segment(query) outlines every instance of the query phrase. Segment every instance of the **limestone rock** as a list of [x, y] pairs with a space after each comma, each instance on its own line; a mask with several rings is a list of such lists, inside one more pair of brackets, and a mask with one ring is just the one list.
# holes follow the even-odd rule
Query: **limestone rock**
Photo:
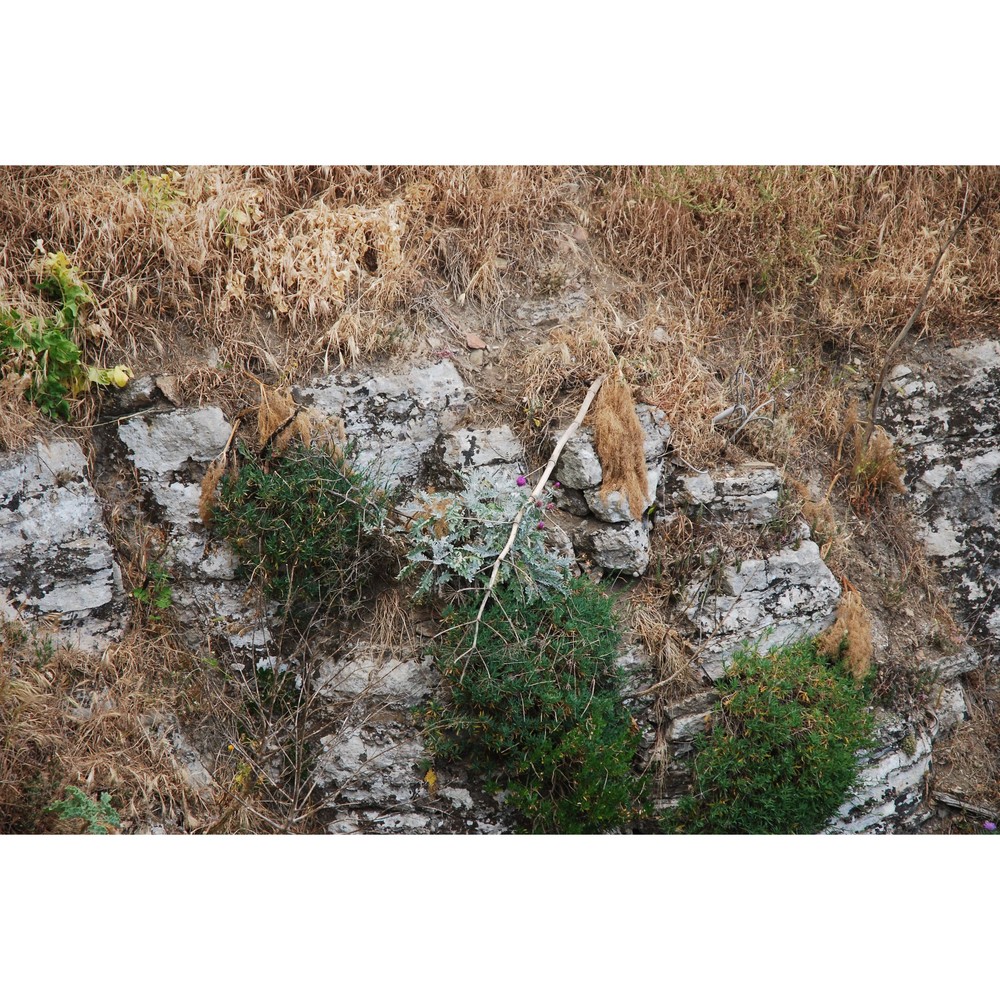
[[688, 587], [680, 605], [705, 642], [698, 662], [714, 680], [721, 677], [734, 651], [745, 642], [756, 643], [761, 652], [818, 633], [833, 623], [841, 588], [821, 558], [818, 547], [814, 542], [806, 540], [784, 549], [765, 559], [746, 559], [738, 566], [719, 567], [705, 579]]
[[191, 462], [207, 464], [221, 454], [232, 428], [218, 407], [205, 407], [149, 416], [137, 416], [123, 423], [119, 429], [119, 437], [129, 447], [133, 464], [142, 471], [161, 477], [171, 472], [179, 471]]
[[641, 521], [633, 521], [623, 524], [603, 524], [592, 522], [586, 523], [573, 534], [573, 542], [576, 550], [589, 554], [597, 565], [606, 570], [640, 575], [647, 569], [650, 557], [649, 528]]
[[984, 638], [1000, 638], [1000, 589], [993, 586], [1000, 567], [1000, 341], [984, 341], [939, 352], [925, 369], [915, 362], [895, 368], [887, 388], [883, 422], [895, 438], [905, 458], [909, 494], [918, 519], [922, 520], [925, 547], [950, 585], [957, 615]]
[[428, 761], [422, 739], [408, 723], [391, 717], [383, 721], [361, 722], [321, 739], [322, 749], [312, 775], [324, 800], [324, 808], [335, 814], [327, 827], [330, 832], [413, 833], [506, 833], [495, 803], [489, 804], [470, 790], [464, 775], [453, 775], [441, 768], [433, 789], [426, 780]]
[[361, 377], [334, 376], [294, 391], [297, 401], [312, 404], [325, 415], [342, 417], [348, 438], [358, 442], [357, 464], [371, 469], [389, 484], [411, 483], [419, 474], [424, 456], [428, 454], [439, 435], [453, 431], [458, 425], [466, 405], [467, 390], [454, 365], [447, 359], [430, 366], [395, 375], [386, 374]]
[[[584, 426], [566, 443], [553, 477], [564, 487], [557, 502], [561, 508], [576, 516], [591, 518], [591, 522], [574, 532], [574, 544], [602, 569], [641, 575], [649, 564], [649, 526], [642, 521], [642, 511], [633, 511], [624, 496], [617, 490], [602, 496], [603, 471], [595, 448], [593, 430]], [[662, 411], [642, 403], [636, 409], [644, 434], [644, 454], [647, 464], [648, 504], [655, 498], [663, 468], [664, 458], [670, 439], [670, 430]], [[557, 430], [556, 439], [563, 432]]]
[[780, 471], [772, 465], [757, 463], [747, 463], [740, 466], [715, 469], [702, 473], [677, 475], [673, 494], [676, 503], [705, 506], [713, 516], [726, 519], [743, 518], [755, 524], [766, 524], [778, 516], [782, 477]]
[[857, 789], [845, 802], [826, 828], [825, 833], [883, 833], [906, 832], [916, 828], [928, 817], [923, 800], [925, 779], [930, 767], [932, 738], [929, 732], [915, 733], [909, 721], [894, 713], [883, 713], [876, 726], [876, 748], [861, 756], [863, 764]]
[[518, 476], [524, 473], [526, 459], [523, 446], [508, 425], [492, 429], [459, 429], [443, 436], [442, 460], [445, 465], [460, 472], [473, 468], [484, 468], [489, 470], [496, 482], [503, 482], [515, 489]]
[[[577, 490], [584, 490], [601, 485], [603, 473], [594, 443], [593, 429], [581, 426], [564, 447], [555, 471], [555, 479], [564, 486]], [[557, 440], [565, 429], [560, 429], [556, 435]]]
[[316, 680], [316, 690], [323, 698], [342, 700], [362, 701], [395, 707], [409, 708], [418, 704], [431, 693], [439, 680], [431, 657], [417, 657], [407, 658], [379, 655], [374, 651], [361, 648], [344, 657], [323, 662], [319, 668]]
[[207, 622], [213, 622], [213, 631], [232, 640], [251, 630], [257, 614], [243, 602], [245, 587], [236, 582], [238, 563], [228, 546], [210, 540], [198, 513], [202, 479], [210, 463], [224, 450], [232, 429], [219, 407], [204, 407], [157, 414], [138, 415], [121, 424], [117, 434], [127, 447], [146, 495], [155, 503], [169, 539], [163, 559], [173, 578], [172, 589], [173, 607], [194, 645], [204, 640]]
[[0, 616], [10, 621], [20, 616], [26, 623], [36, 616], [49, 616], [49, 623], [57, 624], [65, 640], [88, 649], [101, 649], [120, 631], [114, 620], [116, 599], [121, 597], [120, 575], [103, 522], [97, 496], [87, 476], [87, 460], [76, 441], [52, 440], [0, 459]]

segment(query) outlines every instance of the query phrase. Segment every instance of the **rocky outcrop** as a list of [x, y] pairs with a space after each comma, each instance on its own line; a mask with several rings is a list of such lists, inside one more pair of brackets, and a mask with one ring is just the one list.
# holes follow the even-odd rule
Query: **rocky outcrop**
[[121, 577], [103, 521], [99, 500], [89, 479], [86, 458], [76, 441], [58, 439], [38, 444], [24, 453], [0, 458], [0, 616], [9, 621], [18, 619], [27, 624], [44, 620], [45, 632], [60, 631], [60, 641], [99, 650], [121, 633]]
[[714, 517], [735, 521], [744, 520], [756, 525], [763, 525], [776, 519], [780, 512], [781, 473], [775, 466], [763, 463], [745, 463], [739, 466], [729, 466], [693, 474], [681, 473], [671, 485], [673, 502], [691, 508], [701, 508]]
[[739, 565], [713, 566], [705, 576], [688, 587], [682, 596], [681, 607], [697, 631], [701, 649], [697, 662], [713, 680], [722, 676], [734, 651], [746, 643], [763, 651], [818, 634], [834, 622], [841, 588], [822, 559], [817, 545], [809, 539], [804, 539], [765, 558], [743, 560]]
[[315, 406], [321, 413], [342, 419], [348, 439], [358, 442], [357, 463], [371, 469], [375, 475], [390, 484], [411, 483], [418, 478], [425, 458], [438, 436], [459, 428], [465, 411], [468, 390], [451, 361], [443, 360], [433, 365], [399, 374], [341, 375], [322, 380], [293, 392], [297, 401]]
[[906, 462], [906, 484], [919, 520], [923, 521], [925, 548], [950, 584], [957, 614], [967, 626], [984, 638], [1000, 639], [1000, 593], [994, 584], [1000, 569], [1000, 341], [985, 341], [940, 352], [930, 364], [914, 361], [896, 367], [890, 374], [882, 423], [891, 430]]
[[433, 768], [412, 711], [440, 687], [440, 677], [431, 658], [362, 646], [320, 665], [314, 687], [334, 719], [344, 720], [324, 737], [311, 775], [320, 796], [327, 829], [337, 833], [489, 833], [505, 831], [498, 803], [474, 788], [460, 768]]
[[[834, 618], [841, 590], [802, 521], [784, 516], [781, 473], [765, 463], [745, 463], [702, 472], [668, 466], [669, 429], [660, 411], [641, 405], [649, 499], [666, 521], [683, 514], [708, 525], [719, 537], [731, 526], [755, 540], [751, 555], [737, 556], [714, 536], [695, 577], [679, 596], [703, 686], [671, 701], [656, 694], [628, 701], [643, 735], [645, 761], [659, 763], [661, 806], [677, 800], [689, 778], [695, 739], [711, 722], [717, 695], [709, 682], [721, 676], [737, 647], [749, 642], [764, 650], [822, 631]], [[459, 767], [433, 769], [413, 710], [440, 692], [439, 669], [414, 645], [387, 650], [360, 645], [327, 658], [313, 649], [317, 670], [307, 681], [326, 721], [311, 771], [330, 832], [500, 832], [509, 829], [500, 803]], [[885, 414], [907, 456], [908, 484], [926, 521], [927, 547], [957, 588], [967, 622], [1000, 636], [1000, 606], [989, 580], [1000, 569], [996, 442], [1000, 408], [991, 401], [1000, 388], [1000, 344], [946, 351], [947, 364], [932, 374], [905, 366], [893, 372], [894, 395]], [[154, 385], [135, 399], [150, 412], [124, 413], [115, 433], [128, 476], [141, 490], [143, 514], [166, 534], [164, 559], [172, 572], [174, 608], [195, 648], [209, 635], [226, 637], [234, 671], [299, 669], [276, 657], [272, 619], [246, 604], [233, 553], [210, 537], [199, 516], [202, 477], [229, 441], [233, 426], [216, 406], [162, 410], [172, 397]], [[0, 614], [28, 622], [59, 618], [66, 640], [98, 650], [121, 631], [127, 613], [121, 582], [84, 453], [74, 441], [55, 440], [0, 462]], [[510, 427], [467, 427], [467, 389], [452, 362], [443, 361], [404, 373], [339, 375], [293, 391], [296, 400], [343, 420], [348, 437], [360, 445], [359, 461], [393, 484], [450, 488], [452, 474], [478, 469], [512, 489], [528, 469], [524, 448]], [[921, 716], [880, 715], [877, 748], [867, 755], [859, 787], [831, 823], [829, 832], [896, 832], [919, 827], [933, 743], [967, 717], [961, 678], [979, 662], [965, 648], [930, 664], [929, 698]], [[559, 517], [546, 518], [551, 542], [605, 572], [640, 575], [649, 567], [651, 519], [637, 516], [618, 492], [602, 496], [603, 472], [590, 429], [584, 428], [568, 442], [557, 468]], [[213, 780], [175, 718], [163, 723], [196, 791], [208, 795]], [[635, 692], [653, 684], [651, 663], [636, 655], [630, 660]]]

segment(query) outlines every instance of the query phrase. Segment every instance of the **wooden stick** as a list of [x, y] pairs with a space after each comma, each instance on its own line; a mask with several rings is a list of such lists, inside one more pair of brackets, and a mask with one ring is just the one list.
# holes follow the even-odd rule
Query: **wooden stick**
[[985, 808], [973, 805], [954, 795], [941, 791], [936, 791], [931, 794], [935, 800], [943, 804], [992, 821], [1000, 821], [1000, 814]]
[[862, 448], [867, 448], [873, 432], [877, 409], [883, 392], [885, 382], [894, 354], [903, 342], [923, 309], [932, 284], [946, 251], [962, 230], [968, 220], [977, 212], [985, 197], [985, 193], [979, 197], [971, 210], [962, 214], [959, 222], [940, 250], [930, 272], [919, 301], [904, 327], [889, 347], [875, 387], [864, 435]]
[[515, 518], [508, 540], [495, 561], [489, 580], [474, 622], [474, 632], [472, 644], [462, 657], [469, 655], [476, 647], [480, 623], [497, 580], [502, 563], [511, 551], [525, 513], [533, 506], [533, 502], [540, 496], [560, 457], [562, 450], [581, 424], [597, 393], [608, 376], [602, 375], [593, 382], [573, 421], [559, 439], [539, 480], [529, 497], [529, 502], [522, 507]]

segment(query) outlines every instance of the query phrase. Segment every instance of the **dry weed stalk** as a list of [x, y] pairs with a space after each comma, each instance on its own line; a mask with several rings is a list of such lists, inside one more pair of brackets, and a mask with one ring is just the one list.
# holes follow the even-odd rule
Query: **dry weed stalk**
[[620, 374], [606, 379], [597, 397], [590, 418], [594, 431], [596, 449], [603, 472], [601, 498], [605, 501], [611, 492], [620, 492], [626, 499], [634, 519], [639, 519], [650, 501], [648, 477], [644, 451], [645, 436], [638, 418], [630, 389]]

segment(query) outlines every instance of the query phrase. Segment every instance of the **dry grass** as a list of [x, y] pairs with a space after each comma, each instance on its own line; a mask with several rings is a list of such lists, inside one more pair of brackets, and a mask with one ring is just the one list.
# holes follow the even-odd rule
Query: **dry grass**
[[[818, 359], [831, 352], [853, 352], [870, 374], [878, 370], [889, 342], [912, 308], [942, 238], [956, 222], [966, 193], [992, 189], [997, 176], [993, 168], [671, 167], [249, 167], [132, 168], [0, 167], [0, 298], [30, 313], [36, 301], [27, 279], [39, 239], [46, 250], [64, 250], [84, 272], [98, 299], [93, 364], [129, 363], [138, 371], [183, 367], [181, 386], [190, 399], [229, 394], [246, 404], [240, 372], [299, 377], [409, 346], [412, 303], [426, 290], [446, 290], [457, 303], [475, 304], [483, 323], [504, 334], [507, 303], [515, 292], [552, 293], [554, 275], [579, 274], [592, 289], [587, 322], [553, 335], [554, 357], [507, 355], [533, 420], [545, 420], [553, 401], [547, 387], [571, 388], [587, 358], [588, 326], [601, 332], [640, 398], [666, 409], [681, 454], [694, 464], [715, 459], [726, 442], [710, 428], [711, 417], [725, 406], [725, 382], [741, 364], [760, 386], [791, 385], [790, 417], [808, 431], [827, 381]], [[947, 253], [922, 316], [920, 334], [959, 336], [1000, 319], [1000, 228], [992, 196]]]
[[162, 726], [170, 711], [168, 690], [179, 674], [190, 669], [189, 657], [172, 646], [163, 636], [134, 632], [100, 656], [50, 646], [41, 632], [31, 636], [16, 626], [4, 626], [0, 674], [0, 832], [40, 832], [56, 829], [43, 807], [60, 797], [67, 784], [75, 784], [89, 794], [107, 791], [123, 820], [132, 825], [153, 820], [197, 828], [207, 817], [208, 805], [195, 793], [179, 767]]
[[587, 419], [594, 429], [595, 446], [603, 472], [601, 498], [606, 501], [610, 492], [619, 492], [628, 502], [633, 518], [639, 519], [651, 500], [644, 451], [645, 436], [638, 418], [630, 389], [620, 376], [610, 378], [603, 383]]
[[0, 378], [0, 451], [18, 450], [34, 438], [40, 417], [36, 408], [24, 399], [24, 393], [30, 380], [30, 376], [19, 376], [12, 373]]
[[846, 583], [834, 624], [817, 638], [817, 648], [820, 653], [835, 659], [844, 651], [844, 661], [854, 678], [860, 682], [867, 676], [871, 668], [873, 653], [871, 619], [857, 590]]
[[701, 682], [692, 665], [692, 651], [672, 623], [668, 604], [662, 595], [652, 588], [634, 594], [625, 607], [626, 622], [649, 655], [654, 668], [653, 690], [657, 691], [658, 700], [665, 703], [682, 697], [701, 688]]

